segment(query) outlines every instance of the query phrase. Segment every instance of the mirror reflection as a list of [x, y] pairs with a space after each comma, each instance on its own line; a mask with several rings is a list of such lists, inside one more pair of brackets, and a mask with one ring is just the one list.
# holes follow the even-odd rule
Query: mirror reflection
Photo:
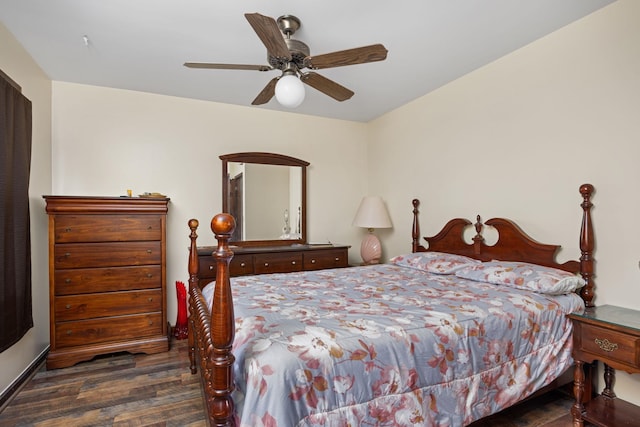
[[279, 244], [306, 243], [305, 221], [306, 181], [306, 170], [307, 162], [285, 156], [268, 153], [239, 153], [220, 157], [223, 161], [223, 210], [233, 215], [236, 219], [236, 228], [231, 240], [234, 244], [246, 242], [259, 242]]

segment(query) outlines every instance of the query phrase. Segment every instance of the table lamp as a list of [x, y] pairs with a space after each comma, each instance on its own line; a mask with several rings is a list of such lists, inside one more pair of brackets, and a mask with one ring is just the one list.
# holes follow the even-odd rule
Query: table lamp
[[388, 212], [382, 198], [378, 196], [365, 196], [362, 200], [354, 219], [352, 225], [368, 229], [368, 233], [361, 243], [361, 256], [365, 265], [379, 264], [381, 256], [381, 245], [379, 240], [373, 232], [374, 228], [391, 228], [392, 226]]

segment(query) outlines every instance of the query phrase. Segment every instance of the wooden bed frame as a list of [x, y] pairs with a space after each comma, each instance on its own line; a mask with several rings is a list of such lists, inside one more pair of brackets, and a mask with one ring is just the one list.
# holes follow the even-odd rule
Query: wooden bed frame
[[[211, 228], [219, 243], [213, 255], [217, 258], [217, 267], [213, 306], [210, 313], [199, 286], [199, 266], [197, 248], [197, 230], [199, 223], [196, 219], [189, 220], [190, 236], [190, 249], [188, 265], [189, 279], [189, 351], [191, 374], [197, 373], [196, 358], [199, 359], [206, 411], [211, 426], [233, 426], [235, 408], [231, 394], [234, 389], [233, 366], [235, 359], [231, 351], [235, 330], [235, 320], [229, 270], [229, 264], [233, 254], [229, 247], [229, 240], [235, 227], [235, 220], [230, 214], [221, 213], [211, 219]], [[419, 200], [413, 199], [412, 252], [437, 251], [464, 255], [485, 261], [493, 259], [529, 262], [580, 273], [587, 283], [579, 292], [587, 307], [593, 307], [594, 291], [594, 238], [591, 216], [593, 185], [584, 184], [579, 188], [583, 199], [581, 206], [583, 211], [579, 245], [581, 252], [580, 261], [574, 260], [560, 264], [555, 261], [555, 255], [561, 246], [538, 243], [521, 230], [514, 222], [501, 218], [488, 219], [485, 224], [495, 228], [499, 234], [498, 241], [493, 245], [487, 245], [482, 235], [482, 224], [478, 215], [475, 225], [476, 234], [469, 245], [463, 240], [464, 229], [471, 225], [470, 221], [461, 218], [450, 220], [436, 236], [423, 238], [428, 242], [428, 248], [420, 245]], [[585, 396], [591, 394], [589, 389]]]

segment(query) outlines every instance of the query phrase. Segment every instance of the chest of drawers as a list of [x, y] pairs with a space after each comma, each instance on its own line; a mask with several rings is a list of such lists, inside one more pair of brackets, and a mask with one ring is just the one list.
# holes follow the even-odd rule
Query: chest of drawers
[[[348, 266], [348, 245], [293, 245], [291, 246], [259, 247], [233, 247], [234, 256], [229, 264], [231, 277], [246, 275], [272, 273], [282, 273], [298, 271], [304, 271], [344, 267]], [[212, 254], [216, 247], [199, 247], [198, 251], [199, 265], [199, 278], [207, 282], [216, 278], [216, 261]]]
[[47, 359], [47, 369], [66, 367], [102, 354], [122, 351], [152, 353], [167, 351], [169, 344], [169, 330], [166, 317], [166, 217], [169, 199], [165, 198], [144, 199], [140, 198], [44, 196], [49, 220], [50, 342], [50, 349]]

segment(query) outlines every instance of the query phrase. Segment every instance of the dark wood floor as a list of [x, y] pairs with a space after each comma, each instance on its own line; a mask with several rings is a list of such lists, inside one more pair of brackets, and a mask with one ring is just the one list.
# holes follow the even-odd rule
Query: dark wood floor
[[[554, 390], [542, 395], [519, 404], [502, 412], [472, 423], [469, 427], [569, 427], [573, 425], [571, 416], [569, 411], [573, 403], [572, 395], [565, 389], [560, 390]], [[590, 427], [586, 423], [584, 427]]]
[[[138, 355], [122, 354], [102, 357], [67, 368], [48, 371], [42, 367], [0, 414], [0, 426], [74, 427], [81, 426], [128, 426], [193, 427], [206, 426], [199, 380], [199, 375], [190, 375], [186, 340], [178, 341], [173, 340], [170, 352], [152, 355]], [[567, 410], [571, 403], [570, 395], [554, 392], [497, 415], [473, 424], [473, 427], [559, 427], [572, 426]]]
[[206, 426], [199, 380], [199, 375], [190, 375], [186, 341], [173, 341], [170, 352], [150, 355], [136, 355], [124, 354], [102, 357], [67, 368], [52, 370], [40, 369], [0, 414], [0, 426], [138, 426], [193, 427]]

